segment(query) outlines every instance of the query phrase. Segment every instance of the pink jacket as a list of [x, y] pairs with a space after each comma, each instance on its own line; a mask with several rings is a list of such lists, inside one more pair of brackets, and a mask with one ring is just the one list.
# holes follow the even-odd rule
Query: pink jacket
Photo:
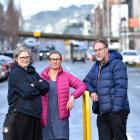
[[[68, 118], [70, 115], [70, 111], [66, 109], [66, 105], [69, 99], [69, 91], [70, 87], [74, 88], [76, 90], [70, 95], [73, 95], [75, 99], [81, 96], [86, 89], [86, 87], [84, 83], [83, 82], [72, 75], [64, 71], [63, 70], [61, 67], [60, 69], [57, 76], [56, 81], [57, 86], [58, 100], [58, 104], [59, 118], [63, 120], [64, 119]], [[42, 96], [42, 111], [41, 122], [44, 127], [47, 123], [48, 117], [48, 94], [44, 95], [46, 96]], [[46, 68], [41, 74], [41, 77], [46, 80], [49, 81], [50, 81], [50, 79], [48, 75], [49, 69], [50, 68]]]

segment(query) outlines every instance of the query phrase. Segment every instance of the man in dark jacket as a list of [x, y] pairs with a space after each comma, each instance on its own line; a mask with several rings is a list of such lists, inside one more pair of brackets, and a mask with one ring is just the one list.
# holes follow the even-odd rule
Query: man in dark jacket
[[91, 98], [93, 102], [93, 113], [94, 113], [98, 114], [97, 119], [97, 124], [99, 136], [99, 140], [127, 140], [126, 129], [127, 118], [130, 111], [128, 99], [127, 94], [128, 79], [127, 74], [127, 70], [126, 65], [122, 62], [122, 58], [121, 54], [114, 50], [109, 51], [108, 44], [106, 40], [97, 40], [94, 45], [93, 49], [95, 53], [97, 61], [95, 63], [85, 78], [84, 81], [86, 83], [88, 91], [90, 92]]

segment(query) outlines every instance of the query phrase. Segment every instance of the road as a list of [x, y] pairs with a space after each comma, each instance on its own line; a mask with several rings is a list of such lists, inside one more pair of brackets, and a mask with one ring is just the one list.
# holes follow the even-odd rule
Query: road
[[[140, 68], [128, 68], [128, 75], [129, 81], [128, 92], [128, 96], [130, 103], [131, 112], [128, 118], [127, 131], [128, 136], [128, 140], [139, 140], [140, 134], [140, 123], [139, 119], [140, 113], [140, 92], [139, 94], [140, 88]], [[82, 98], [80, 98], [76, 100], [74, 109], [71, 111], [70, 124], [70, 140], [83, 140], [83, 134], [82, 109]], [[90, 62], [86, 62], [85, 64], [81, 62], [77, 62], [73, 64], [70, 62], [65, 62], [64, 61], [63, 66], [65, 70], [70, 72], [75, 75], [81, 79], [83, 79], [87, 73], [90, 69], [92, 65], [92, 63]], [[0, 83], [0, 128], [2, 128], [2, 125], [5, 114], [6, 114], [8, 105], [7, 104], [7, 81]], [[96, 115], [95, 115], [91, 113], [92, 134], [92, 140], [98, 140], [98, 137], [96, 125]], [[48, 65], [47, 61], [44, 60], [44, 61], [34, 63], [34, 65], [39, 73]], [[0, 140], [4, 140], [2, 138], [2, 134], [0, 134]]]

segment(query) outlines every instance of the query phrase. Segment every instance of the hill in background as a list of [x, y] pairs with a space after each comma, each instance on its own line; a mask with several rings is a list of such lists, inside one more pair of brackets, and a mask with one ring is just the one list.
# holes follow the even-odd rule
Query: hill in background
[[29, 30], [34, 31], [38, 30], [46, 32], [65, 33], [63, 32], [68, 31], [68, 28], [74, 25], [79, 26], [79, 30], [80, 32], [81, 25], [84, 21], [85, 19], [88, 20], [92, 20], [92, 16], [91, 12], [94, 8], [94, 5], [84, 5], [78, 6], [72, 5], [66, 8], [61, 7], [57, 10], [53, 11], [43, 11], [36, 14], [32, 16], [28, 19], [24, 19], [24, 30]]

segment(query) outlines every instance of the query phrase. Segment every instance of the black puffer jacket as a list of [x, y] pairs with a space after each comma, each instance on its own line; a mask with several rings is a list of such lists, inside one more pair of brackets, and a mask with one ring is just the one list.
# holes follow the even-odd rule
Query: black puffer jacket
[[18, 112], [31, 116], [38, 118], [42, 117], [41, 116], [41, 111], [42, 107], [41, 102], [41, 95], [43, 95], [48, 92], [49, 86], [46, 80], [41, 79], [37, 72], [36, 72], [34, 67], [30, 66], [26, 70], [19, 66], [20, 65], [15, 64], [15, 65], [10, 73], [8, 87], [8, 102], [9, 108], [8, 112], [10, 115], [14, 108], [16, 108], [17, 112]]

